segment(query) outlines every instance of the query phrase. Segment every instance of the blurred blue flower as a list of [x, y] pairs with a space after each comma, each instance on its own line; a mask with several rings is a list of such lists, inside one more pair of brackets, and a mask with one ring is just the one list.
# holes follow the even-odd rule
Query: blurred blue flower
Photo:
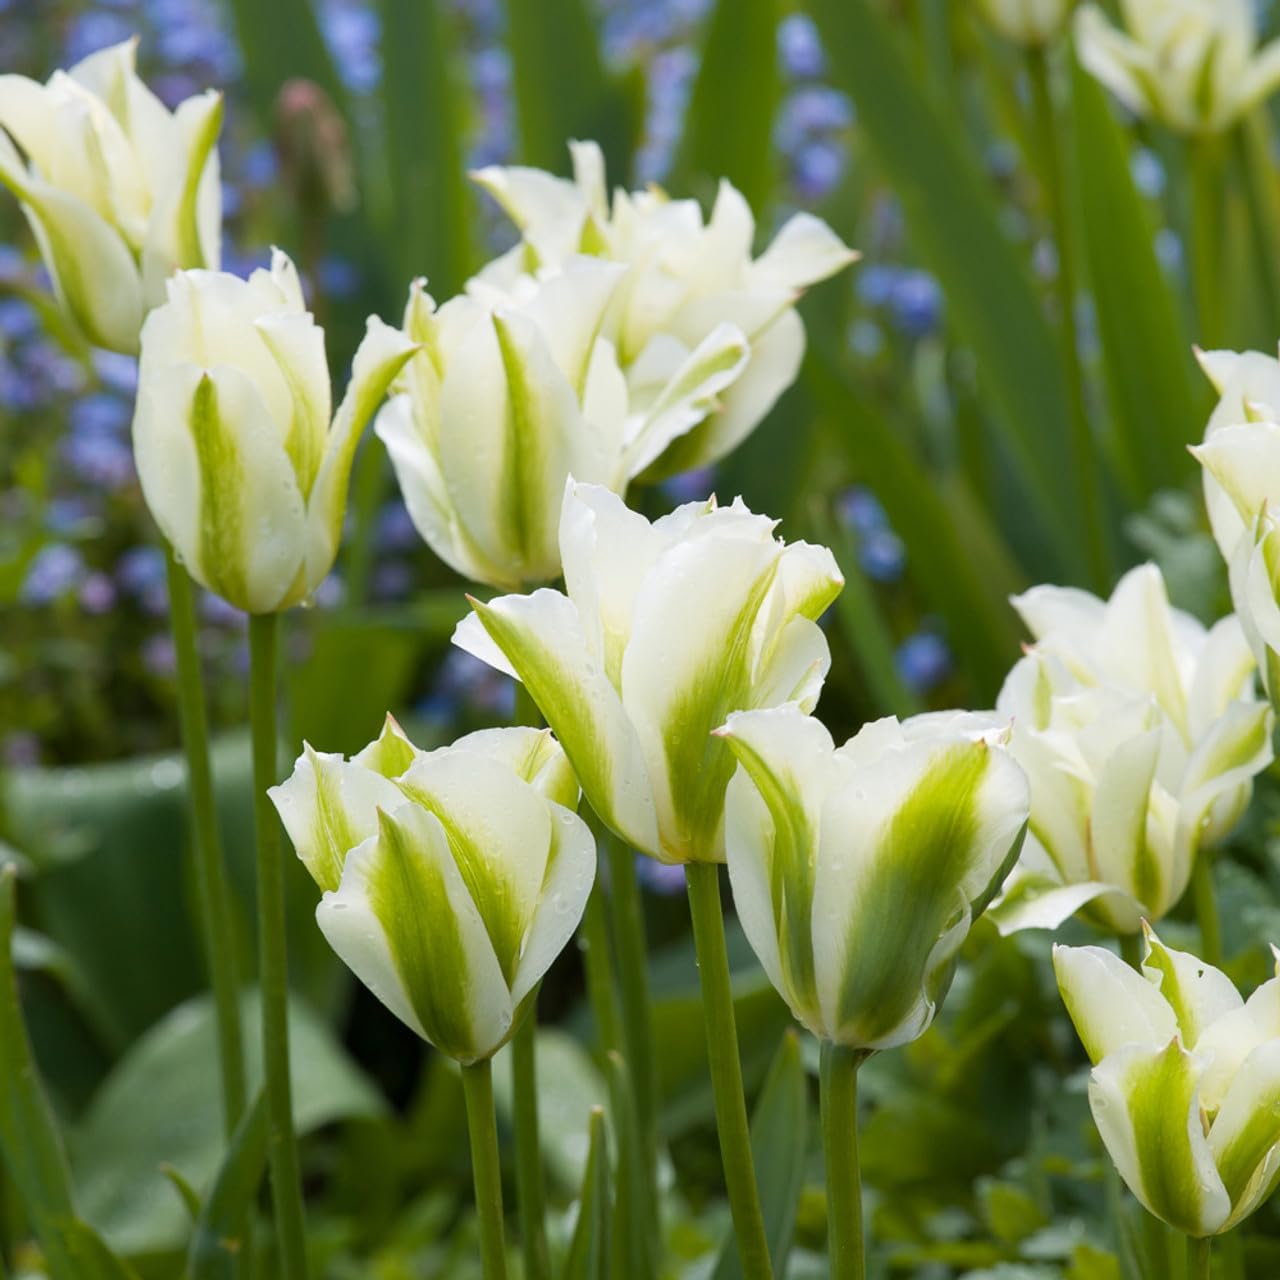
[[944, 641], [936, 633], [921, 630], [900, 643], [895, 655], [895, 662], [900, 677], [911, 690], [918, 694], [927, 694], [939, 685], [951, 672], [951, 655]]
[[171, 110], [176, 110], [182, 102], [198, 94], [203, 86], [195, 76], [184, 71], [169, 71], [154, 76], [149, 80], [150, 87], [163, 104]]
[[126, 551], [116, 563], [114, 574], [116, 582], [125, 594], [139, 603], [144, 613], [154, 617], [164, 616], [168, 611], [167, 573], [164, 554], [157, 546], [139, 546]]
[[1163, 227], [1157, 233], [1153, 242], [1157, 258], [1166, 272], [1172, 275], [1179, 275], [1183, 272], [1185, 264], [1184, 246], [1182, 240], [1172, 228]]
[[100, 517], [100, 512], [85, 494], [57, 496], [51, 499], [45, 510], [45, 525], [49, 532], [65, 536], [75, 533], [85, 534]]
[[240, 153], [240, 168], [241, 178], [244, 183], [255, 188], [269, 187], [277, 180], [279, 170], [278, 159], [274, 146], [268, 140], [260, 140]]
[[793, 180], [797, 193], [806, 201], [817, 201], [823, 199], [833, 191], [843, 176], [848, 158], [847, 149], [832, 139], [819, 139], [802, 147], [795, 157], [793, 169]]
[[76, 475], [89, 484], [109, 492], [116, 492], [132, 483], [136, 478], [132, 449], [128, 443], [110, 435], [95, 432], [82, 434], [73, 432], [62, 442], [61, 451], [63, 459]]
[[371, 592], [374, 599], [380, 602], [390, 602], [402, 600], [410, 594], [414, 583], [414, 576], [412, 566], [402, 559], [384, 559], [376, 566], [371, 583]]
[[812, 19], [803, 14], [790, 14], [778, 26], [778, 42], [779, 54], [784, 72], [789, 76], [802, 79], [820, 77], [826, 69], [826, 59], [820, 35]]
[[49, 397], [48, 390], [39, 380], [7, 358], [0, 354], [0, 406], [17, 413], [33, 410], [48, 402]]
[[176, 655], [172, 639], [167, 633], [158, 633], [148, 638], [143, 644], [141, 650], [141, 659], [146, 670], [156, 677], [165, 678], [171, 677], [176, 669]]
[[380, 552], [389, 553], [410, 551], [421, 545], [421, 540], [403, 501], [397, 498], [386, 503], [380, 511], [376, 528], [376, 546]]
[[868, 489], [858, 484], [845, 489], [837, 498], [835, 508], [837, 519], [847, 528], [863, 536], [889, 530], [888, 516], [878, 498]]
[[378, 16], [371, 8], [357, 0], [327, 0], [321, 7], [320, 15], [321, 25], [341, 78], [348, 87], [358, 93], [370, 92], [378, 83], [382, 73], [378, 49], [381, 26]]
[[509, 723], [515, 712], [515, 692], [514, 681], [467, 652], [451, 647], [444, 656], [430, 694], [419, 706], [419, 713], [426, 718], [452, 721], [462, 710], [493, 717]]
[[1166, 189], [1167, 177], [1163, 163], [1155, 152], [1148, 148], [1140, 148], [1134, 151], [1131, 161], [1131, 171], [1134, 183], [1142, 194], [1152, 199], [1159, 199]]
[[636, 859], [637, 878], [643, 887], [660, 896], [674, 896], [682, 894], [685, 890], [686, 882], [684, 865], [663, 863], [649, 856], [637, 854]]
[[901, 273], [894, 287], [890, 301], [890, 313], [896, 327], [908, 337], [921, 337], [933, 332], [941, 322], [943, 299], [941, 287], [933, 276], [921, 270], [911, 270]]
[[91, 358], [91, 363], [98, 378], [105, 388], [131, 399], [136, 392], [138, 364], [137, 357], [95, 349]]
[[313, 593], [309, 603], [315, 607], [322, 608], [335, 608], [346, 601], [347, 591], [345, 582], [339, 573], [335, 570], [328, 575], [319, 585]]
[[785, 136], [796, 137], [802, 134], [837, 131], [849, 128], [855, 120], [854, 106], [850, 98], [841, 91], [822, 85], [808, 85], [800, 88], [788, 96], [782, 108], [783, 131]]
[[322, 260], [318, 267], [319, 284], [325, 294], [336, 299], [349, 299], [358, 292], [362, 279], [360, 271], [356, 264], [347, 259], [336, 256], [329, 256]]
[[1007, 138], [995, 138], [988, 143], [984, 157], [989, 173], [998, 181], [1007, 181], [1017, 172], [1020, 161], [1020, 153], [1016, 145]]
[[21, 349], [20, 355], [22, 366], [40, 387], [45, 398], [57, 394], [68, 394], [80, 391], [86, 380], [86, 370], [80, 362], [68, 356], [59, 346], [42, 338], [27, 343]]
[[77, 549], [64, 543], [50, 543], [40, 549], [30, 563], [19, 592], [19, 598], [23, 603], [34, 606], [47, 605], [78, 587], [86, 571], [83, 557]]
[[12, 245], [0, 244], [0, 282], [12, 284], [22, 282], [30, 276], [30, 263], [23, 253]]
[[74, 433], [84, 435], [112, 435], [123, 434], [129, 427], [132, 416], [132, 406], [130, 402], [116, 395], [103, 392], [98, 392], [78, 397], [69, 409], [69, 424]]
[[86, 613], [97, 615], [105, 614], [114, 607], [117, 597], [116, 587], [110, 576], [100, 571], [94, 571], [88, 575], [80, 585], [79, 594], [79, 603]]
[[906, 564], [906, 548], [900, 537], [889, 529], [874, 529], [863, 535], [858, 548], [859, 563], [869, 578], [882, 583], [892, 583], [900, 580]]
[[134, 34], [134, 22], [122, 14], [102, 9], [90, 9], [72, 17], [65, 30], [62, 61], [66, 63], [75, 63], [104, 47], [122, 42]]
[[890, 264], [873, 262], [860, 269], [854, 277], [854, 288], [859, 299], [868, 306], [881, 307], [887, 304], [893, 295], [901, 273], [900, 269]]
[[12, 341], [18, 341], [32, 336], [40, 330], [39, 314], [30, 302], [20, 297], [0, 297], [0, 335]]
[[675, 475], [663, 481], [659, 486], [663, 494], [672, 502], [678, 505], [689, 502], [706, 500], [714, 490], [717, 476], [715, 466], [707, 466]]
[[884, 336], [881, 327], [873, 321], [864, 317], [854, 322], [849, 331], [849, 344], [855, 354], [865, 359], [872, 359], [879, 355], [884, 348]]

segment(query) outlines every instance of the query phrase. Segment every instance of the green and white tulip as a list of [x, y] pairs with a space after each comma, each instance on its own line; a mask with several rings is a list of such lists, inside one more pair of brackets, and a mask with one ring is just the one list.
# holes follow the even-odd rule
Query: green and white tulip
[[1121, 0], [1126, 32], [1115, 28], [1096, 4], [1081, 8], [1076, 23], [1077, 46], [1082, 64], [1131, 111], [1188, 134], [1215, 134], [1227, 130], [1280, 85], [1280, 40], [1259, 49], [1255, 10], [1251, 0]]
[[1268, 705], [1253, 698], [1255, 664], [1237, 618], [1229, 616], [1207, 630], [1192, 616], [1170, 607], [1162, 577], [1155, 565], [1143, 565], [1125, 575], [1108, 602], [1076, 589], [1038, 587], [1013, 601], [1037, 643], [1009, 674], [996, 705], [1014, 724], [1010, 750], [1032, 779], [1031, 825], [1022, 860], [991, 914], [1004, 932], [1031, 927], [1055, 927], [1077, 911], [1097, 926], [1117, 934], [1136, 934], [1143, 918], [1159, 921], [1184, 893], [1197, 855], [1222, 840], [1243, 813], [1251, 796], [1252, 778], [1271, 761], [1273, 716]]
[[176, 268], [218, 267], [221, 235], [221, 193], [216, 145], [222, 119], [222, 95], [212, 91], [188, 99], [171, 113], [135, 73], [136, 39], [95, 52], [65, 72], [57, 70], [45, 85], [16, 74], [0, 75], [0, 181], [21, 201], [62, 307], [89, 342], [120, 352], [136, 354], [145, 313], [163, 300], [165, 282]]
[[667, 863], [724, 862], [724, 793], [736, 765], [728, 743], [711, 735], [732, 711], [798, 702], [808, 711], [817, 701], [830, 661], [827, 641], [816, 620], [844, 584], [834, 558], [826, 548], [774, 538], [775, 521], [750, 512], [739, 499], [726, 508], [710, 502], [687, 504], [651, 524], [606, 488], [569, 483], [559, 529], [567, 592], [548, 589], [478, 603], [456, 630], [454, 643], [522, 681], [572, 762], [587, 799], [600, 819], [632, 847]]
[[537, 169], [488, 167], [473, 176], [499, 202], [522, 234], [521, 243], [482, 272], [479, 280], [506, 292], [525, 274], [561, 266], [580, 253], [621, 265], [623, 275], [604, 317], [603, 329], [624, 374], [632, 412], [646, 410], [679, 369], [724, 324], [735, 328], [749, 348], [749, 356], [718, 401], [647, 463], [646, 480], [706, 465], [727, 454], [753, 430], [796, 377], [804, 350], [804, 329], [794, 307], [805, 288], [835, 274], [857, 258], [821, 220], [807, 213], [794, 214], [759, 257], [752, 257], [755, 221], [746, 200], [729, 182], [722, 182], [709, 221], [695, 200], [673, 200], [657, 188], [631, 193], [618, 189], [609, 200], [602, 153], [594, 142], [571, 143], [574, 177], [570, 181]]
[[290, 779], [270, 793], [299, 856], [323, 893], [316, 920], [335, 952], [382, 1003], [421, 1037], [464, 1064], [490, 1058], [514, 1032], [523, 1003], [574, 934], [596, 874], [596, 844], [586, 824], [575, 814], [579, 790], [564, 755], [548, 730], [513, 728], [479, 731], [435, 751], [418, 751], [390, 719], [381, 737], [350, 760], [306, 748]]
[[1226, 975], [1191, 954], [1167, 948], [1148, 929], [1145, 961], [1140, 975], [1108, 950], [1096, 947], [1054, 947], [1054, 963], [1061, 994], [1093, 1066], [1089, 1088], [1090, 1106], [1101, 1137], [1125, 1184], [1152, 1214], [1193, 1238], [1223, 1234], [1249, 1216], [1271, 1195], [1280, 1177], [1280, 976], [1267, 981], [1245, 1002]]
[[855, 1049], [879, 1050], [907, 1043], [925, 1032], [949, 986], [960, 947], [1016, 860], [1028, 817], [1029, 796], [1026, 776], [999, 743], [1008, 734], [985, 717], [948, 713], [871, 722], [838, 749], [822, 723], [791, 706], [732, 714], [719, 734], [741, 763], [726, 793], [726, 845], [735, 905], [745, 933], [767, 974], [800, 1022], [820, 1038]]
[[168, 302], [152, 311], [144, 323], [133, 439], [140, 484], [154, 518], [194, 579], [249, 613], [271, 613], [307, 600], [333, 566], [342, 530], [351, 464], [361, 432], [414, 347], [402, 334], [373, 317], [355, 357], [350, 385], [332, 421], [330, 381], [322, 331], [306, 309], [297, 273], [288, 256], [276, 249], [269, 269], [258, 269], [246, 280], [222, 272], [178, 272], [167, 284]]
[[536, 277], [520, 276], [504, 291], [474, 280], [468, 292], [437, 308], [419, 280], [412, 285], [404, 323], [405, 336], [421, 348], [394, 384], [395, 395], [380, 412], [375, 430], [388, 447], [408, 509], [420, 534], [442, 559], [466, 578], [507, 589], [558, 578], [561, 568], [557, 526], [568, 476], [621, 492], [676, 439], [702, 422], [749, 361], [748, 341], [734, 324], [718, 323], [693, 350], [684, 350], [665, 367], [650, 366], [651, 381], [642, 386], [627, 383], [615, 345], [604, 333], [605, 317], [626, 272], [620, 264], [575, 256]]
[[1043, 46], [1054, 38], [1062, 29], [1074, 0], [977, 0], [978, 7], [987, 21], [1010, 41], [1029, 47]]

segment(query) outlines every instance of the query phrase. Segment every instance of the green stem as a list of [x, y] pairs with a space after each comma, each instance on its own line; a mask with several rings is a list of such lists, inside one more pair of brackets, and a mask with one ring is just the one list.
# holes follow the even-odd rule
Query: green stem
[[706, 1026], [709, 1064], [724, 1173], [738, 1248], [745, 1280], [771, 1280], [772, 1270], [752, 1157], [721, 903], [718, 868], [715, 863], [690, 863], [685, 867]]
[[[657, 1157], [658, 1075], [654, 1048], [655, 1036], [651, 1010], [643, 907], [632, 850], [607, 834], [604, 839], [609, 869], [609, 903], [617, 962], [621, 1000], [622, 1033], [626, 1059], [634, 1087], [639, 1143], [649, 1207], [657, 1212]], [[656, 1229], [656, 1221], [648, 1225]]]
[[1270, 333], [1280, 332], [1280, 259], [1274, 237], [1276, 224], [1280, 221], [1280, 189], [1270, 157], [1272, 137], [1266, 112], [1258, 109], [1235, 130], [1234, 143], [1242, 176], [1254, 253], [1259, 266], [1264, 315]]
[[489, 1059], [461, 1067], [472, 1156], [475, 1196], [481, 1236], [481, 1250], [484, 1280], [506, 1280], [507, 1273], [504, 1234], [501, 1170], [492, 1085], [491, 1065]]
[[288, 1015], [288, 989], [284, 867], [277, 814], [267, 793], [276, 782], [278, 742], [276, 690], [277, 614], [263, 614], [250, 617], [250, 704], [253, 758], [255, 832], [257, 853], [258, 936], [264, 1070], [268, 1114], [270, 1170], [282, 1280], [305, 1280], [307, 1273], [305, 1228], [298, 1146], [293, 1124]]
[[1214, 967], [1221, 967], [1223, 959], [1221, 927], [1212, 875], [1212, 858], [1209, 852], [1201, 850], [1196, 854], [1192, 875], [1192, 892], [1197, 923], [1201, 936], [1201, 947], [1200, 958]]
[[1187, 1264], [1188, 1280], [1211, 1280], [1212, 1272], [1211, 1247], [1212, 1237], [1198, 1238], [1188, 1236], [1187, 1241]]
[[165, 543], [172, 634], [176, 653], [179, 715], [186, 759], [191, 826], [208, 974], [214, 998], [225, 1133], [232, 1136], [246, 1107], [246, 1087], [239, 1004], [239, 982], [231, 908], [213, 787], [207, 715], [198, 648], [194, 599], [191, 579]]
[[1125, 963], [1136, 971], [1141, 971], [1143, 959], [1143, 936], [1139, 932], [1119, 935], [1119, 943], [1121, 956]]
[[517, 1195], [525, 1280], [550, 1280], [551, 1270], [545, 1227], [546, 1209], [537, 1104], [537, 1084], [535, 1042], [537, 1029], [536, 994], [531, 1001], [521, 1025], [512, 1040], [513, 1105], [516, 1140]]
[[585, 911], [579, 937], [579, 947], [582, 951], [588, 997], [596, 1032], [597, 1048], [602, 1058], [621, 1046], [617, 996], [609, 951], [606, 909], [601, 881], [598, 877], [591, 891]]
[[1095, 585], [1099, 590], [1110, 582], [1111, 572], [1096, 449], [1089, 423], [1075, 306], [1078, 284], [1075, 246], [1069, 214], [1060, 141], [1045, 49], [1039, 46], [1026, 51], [1027, 65], [1032, 92], [1039, 153], [1042, 159], [1044, 184], [1058, 259], [1057, 291], [1061, 341], [1067, 373], [1072, 450], [1089, 566]]
[[865, 1280], [865, 1255], [861, 1179], [858, 1148], [857, 1073], [866, 1055], [861, 1051], [823, 1042], [821, 1054], [820, 1100], [827, 1193], [829, 1256], [829, 1274], [832, 1280]]
[[1222, 293], [1222, 223], [1223, 195], [1219, 139], [1212, 135], [1201, 135], [1191, 140], [1189, 154], [1192, 204], [1191, 209], [1191, 263], [1198, 323], [1195, 338], [1206, 349], [1215, 349], [1225, 344], [1225, 317]]

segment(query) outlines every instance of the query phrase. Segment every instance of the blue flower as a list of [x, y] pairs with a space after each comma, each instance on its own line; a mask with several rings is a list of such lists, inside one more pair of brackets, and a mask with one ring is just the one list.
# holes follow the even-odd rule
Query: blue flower
[[906, 564], [906, 550], [901, 538], [889, 529], [875, 529], [863, 536], [858, 549], [859, 563], [867, 576], [880, 583], [893, 583], [900, 579]]
[[122, 14], [100, 9], [92, 9], [73, 16], [65, 32], [63, 61], [74, 63], [103, 48], [127, 40], [133, 33], [134, 23]]
[[403, 501], [398, 498], [386, 503], [379, 514], [376, 532], [376, 545], [380, 552], [403, 552], [412, 550], [420, 546], [420, 538]]
[[96, 348], [92, 354], [91, 361], [96, 374], [104, 387], [130, 399], [136, 394], [138, 362], [136, 357], [107, 351]]
[[810, 201], [822, 200], [833, 191], [843, 176], [848, 158], [847, 149], [835, 141], [828, 139], [819, 139], [803, 147], [794, 159], [793, 178], [796, 190], [803, 199]]
[[81, 552], [65, 543], [50, 543], [40, 549], [30, 563], [20, 589], [19, 598], [23, 603], [34, 606], [46, 605], [68, 594], [79, 586], [85, 574], [85, 565]]
[[110, 393], [100, 392], [78, 397], [69, 408], [69, 422], [72, 432], [84, 436], [112, 436], [124, 434], [128, 429], [132, 415], [132, 407], [128, 401]]
[[889, 530], [888, 518], [878, 498], [867, 488], [855, 485], [844, 490], [839, 496], [836, 503], [836, 516], [844, 526], [863, 536]]
[[117, 594], [115, 585], [110, 576], [100, 571], [96, 571], [89, 574], [80, 585], [78, 598], [82, 609], [87, 613], [94, 615], [100, 615], [111, 611], [116, 602]]
[[943, 300], [941, 288], [935, 278], [924, 271], [914, 270], [901, 273], [895, 285], [890, 302], [890, 312], [895, 325], [901, 332], [910, 337], [922, 337], [936, 330], [941, 320]]
[[116, 492], [131, 484], [136, 478], [132, 450], [129, 444], [110, 435], [99, 433], [78, 434], [72, 433], [62, 443], [61, 454], [68, 465], [84, 482], [110, 492]]
[[811, 18], [803, 14], [792, 14], [783, 19], [778, 28], [778, 47], [781, 61], [785, 74], [797, 78], [814, 78], [822, 75], [826, 68], [826, 57], [817, 28]]
[[637, 877], [642, 886], [659, 896], [674, 896], [684, 893], [686, 883], [684, 865], [663, 863], [645, 855], [635, 854]]
[[937, 634], [927, 631], [921, 631], [907, 638], [898, 648], [895, 655], [895, 662], [900, 677], [909, 688], [918, 694], [926, 694], [934, 689], [951, 673], [951, 655], [944, 641]]
[[35, 335], [40, 330], [40, 318], [34, 306], [24, 298], [16, 297], [0, 298], [0, 334], [12, 341], [18, 341]]

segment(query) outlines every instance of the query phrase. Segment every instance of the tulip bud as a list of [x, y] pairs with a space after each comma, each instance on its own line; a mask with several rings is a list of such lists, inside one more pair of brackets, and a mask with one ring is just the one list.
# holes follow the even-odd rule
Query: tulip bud
[[1119, 934], [1135, 933], [1143, 918], [1158, 920], [1174, 906], [1186, 888], [1196, 855], [1225, 838], [1249, 803], [1253, 777], [1271, 761], [1273, 716], [1267, 704], [1253, 699], [1253, 659], [1234, 615], [1207, 630], [1194, 618], [1170, 607], [1158, 568], [1147, 564], [1127, 573], [1108, 602], [1078, 590], [1039, 586], [1013, 602], [1038, 643], [1011, 671], [996, 705], [1013, 720], [1012, 753], [1032, 779], [1031, 828], [1021, 863], [991, 914], [1004, 933], [1027, 927], [1055, 927], [1077, 910], [1099, 927]]
[[1074, 0], [977, 0], [978, 7], [988, 22], [1010, 41], [1030, 47], [1043, 46], [1056, 36], [1063, 26]]
[[559, 529], [567, 593], [547, 589], [480, 602], [456, 630], [453, 643], [520, 679], [567, 753], [593, 811], [630, 846], [668, 863], [724, 861], [723, 798], [735, 764], [729, 745], [711, 734], [732, 711], [796, 701], [809, 710], [817, 700], [831, 657], [817, 618], [844, 584], [830, 551], [804, 543], [784, 544], [773, 536], [775, 521], [749, 512], [740, 499], [727, 508], [711, 502], [688, 504], [651, 524], [606, 488], [569, 483]]
[[1062, 997], [1093, 1065], [1089, 1088], [1090, 1106], [1101, 1137], [1122, 1179], [1149, 1212], [1189, 1236], [1206, 1237], [1229, 1231], [1256, 1210], [1275, 1189], [1280, 1138], [1280, 975], [1265, 983], [1245, 1002], [1225, 974], [1191, 954], [1166, 948], [1148, 928], [1146, 958], [1140, 975], [1109, 951], [1096, 947], [1054, 947], [1054, 965]]
[[540, 278], [521, 277], [507, 293], [473, 282], [470, 292], [437, 309], [419, 281], [412, 286], [404, 324], [405, 336], [422, 348], [395, 384], [395, 396], [379, 414], [376, 431], [388, 447], [409, 511], [422, 537], [445, 562], [470, 579], [506, 588], [553, 579], [562, 571], [557, 530], [568, 476], [620, 491], [677, 436], [701, 420], [720, 392], [737, 378], [747, 359], [747, 343], [735, 325], [719, 324], [696, 350], [676, 353], [639, 398], [627, 390], [613, 344], [602, 334], [602, 324], [625, 269], [590, 258], [573, 258]]
[[306, 311], [296, 271], [288, 256], [276, 250], [269, 270], [257, 269], [247, 281], [221, 272], [181, 272], [168, 281], [168, 302], [152, 311], [144, 326], [133, 436], [140, 483], [153, 516], [193, 577], [237, 607], [251, 613], [275, 612], [307, 599], [332, 568], [339, 543], [351, 464], [361, 431], [414, 347], [398, 332], [374, 317], [356, 354], [348, 390], [333, 420], [323, 333]]
[[345, 122], [330, 98], [318, 84], [304, 78], [292, 78], [283, 85], [275, 103], [275, 139], [283, 175], [299, 206], [310, 212], [330, 209], [347, 213], [357, 205], [357, 190], [348, 132]]
[[925, 715], [900, 723], [892, 717], [868, 724], [839, 750], [822, 724], [793, 706], [731, 714], [720, 733], [741, 763], [728, 788], [726, 808], [727, 859], [736, 908], [747, 937], [766, 972], [799, 1021], [819, 1037], [857, 1050], [885, 1049], [909, 1042], [927, 1030], [951, 981], [960, 946], [1016, 859], [1028, 816], [1028, 785], [1023, 773], [998, 743], [1003, 732], [969, 716]]
[[647, 463], [646, 480], [704, 466], [725, 455], [754, 430], [799, 371], [805, 334], [794, 307], [806, 287], [832, 276], [857, 258], [822, 221], [805, 212], [792, 216], [760, 257], [752, 258], [755, 222], [745, 199], [724, 181], [708, 222], [695, 200], [673, 201], [656, 188], [634, 193], [618, 190], [609, 206], [602, 152], [595, 143], [571, 143], [575, 175], [571, 182], [536, 169], [489, 167], [472, 176], [496, 199], [522, 234], [521, 244], [484, 270], [479, 279], [505, 290], [526, 272], [561, 265], [573, 255], [588, 254], [621, 265], [626, 270], [601, 330], [613, 345], [633, 405], [643, 405], [665, 385], [676, 368], [725, 324], [736, 326], [749, 346], [749, 357], [717, 403], [704, 405], [702, 414]]
[[1184, 133], [1209, 134], [1227, 131], [1280, 84], [1280, 41], [1274, 41], [1259, 51], [1256, 18], [1251, 0], [1163, 0], [1159, 3], [1131, 3], [1123, 6], [1128, 32], [1113, 27], [1097, 4], [1083, 6], [1076, 20], [1076, 37], [1081, 63], [1130, 110]]
[[163, 301], [165, 281], [176, 268], [218, 267], [221, 235], [221, 196], [216, 143], [222, 120], [222, 98], [212, 91], [185, 101], [172, 114], [135, 74], [135, 39], [92, 54], [66, 72], [56, 71], [45, 86], [18, 75], [0, 75], [0, 182], [16, 195], [33, 230], [62, 308], [90, 342], [121, 353], [136, 354], [145, 311]]
[[519, 1008], [570, 939], [584, 911], [595, 873], [595, 846], [590, 831], [574, 811], [579, 792], [563, 753], [546, 729], [514, 728], [476, 732], [433, 752], [419, 752], [390, 719], [380, 738], [351, 760], [306, 749], [289, 780], [269, 792], [299, 855], [323, 892], [316, 920], [333, 949], [367, 987], [405, 1024], [443, 1052], [466, 1064], [491, 1057], [515, 1030]]

